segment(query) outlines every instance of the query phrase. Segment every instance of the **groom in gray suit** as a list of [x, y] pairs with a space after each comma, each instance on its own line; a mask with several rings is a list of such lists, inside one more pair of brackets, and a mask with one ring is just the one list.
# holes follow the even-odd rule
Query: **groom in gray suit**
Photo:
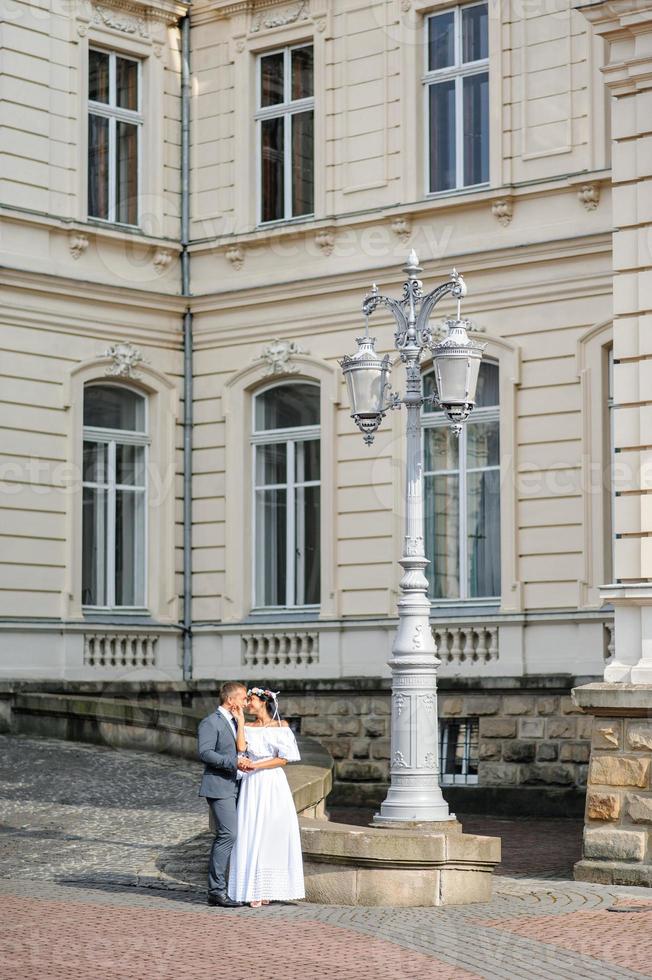
[[231, 852], [237, 836], [236, 806], [238, 791], [238, 770], [247, 771], [249, 764], [245, 758], [238, 759], [236, 744], [238, 722], [237, 717], [243, 713], [247, 695], [245, 686], [239, 682], [226, 682], [219, 692], [219, 708], [200, 722], [198, 732], [198, 747], [199, 757], [205, 764], [199, 795], [205, 797], [212, 814], [216, 835], [210, 854], [208, 878], [208, 905], [230, 908], [239, 907], [244, 904], [230, 899], [227, 893], [226, 872]]

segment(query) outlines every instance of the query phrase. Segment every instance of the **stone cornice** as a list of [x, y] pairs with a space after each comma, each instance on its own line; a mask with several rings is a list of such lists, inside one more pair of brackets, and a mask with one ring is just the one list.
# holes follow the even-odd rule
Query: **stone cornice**
[[77, 17], [78, 21], [96, 26], [105, 26], [111, 29], [139, 36], [143, 38], [149, 38], [148, 24], [160, 24], [173, 27], [188, 11], [190, 3], [183, 0], [97, 0], [97, 2], [86, 0], [81, 4]]
[[413, 222], [445, 217], [449, 220], [465, 211], [490, 206], [495, 199], [505, 197], [521, 201], [564, 193], [571, 189], [576, 193], [579, 184], [593, 184], [604, 188], [610, 185], [611, 171], [600, 170], [575, 174], [524, 184], [489, 188], [477, 191], [459, 193], [448, 197], [432, 198], [381, 209], [374, 209], [367, 212], [345, 213], [327, 218], [290, 222], [271, 228], [256, 228], [240, 233], [217, 235], [209, 239], [193, 239], [190, 248], [193, 254], [239, 245], [254, 248], [273, 242], [312, 237], [325, 230], [336, 231], [355, 226], [370, 226], [391, 222], [398, 217]]

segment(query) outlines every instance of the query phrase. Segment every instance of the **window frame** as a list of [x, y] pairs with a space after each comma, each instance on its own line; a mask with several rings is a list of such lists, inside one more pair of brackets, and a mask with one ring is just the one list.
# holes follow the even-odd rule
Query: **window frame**
[[[446, 718], [440, 718], [438, 737], [440, 780], [441, 786], [464, 785], [477, 785], [479, 780], [479, 773], [469, 773], [468, 769], [470, 757], [470, 752], [473, 730], [477, 731], [477, 742], [479, 750], [479, 718], [471, 716], [460, 718], [456, 717]], [[451, 724], [458, 724], [466, 722], [464, 751], [462, 763], [462, 774], [446, 773], [445, 768], [446, 750], [448, 746], [448, 729]], [[479, 767], [479, 755], [478, 757], [478, 769]]]
[[[266, 228], [277, 225], [315, 219], [315, 176], [314, 172], [315, 146], [314, 129], [315, 123], [314, 42], [310, 40], [258, 52], [256, 56], [255, 79], [255, 109], [254, 118], [256, 130], [256, 225]], [[263, 220], [262, 165], [262, 121], [279, 117], [284, 120], [283, 143], [284, 165], [283, 171], [284, 187], [284, 217], [267, 221]], [[292, 126], [289, 122], [290, 117], [306, 111], [313, 111], [313, 206], [310, 214], [292, 215]], [[263, 58], [282, 53], [284, 58], [284, 101], [271, 106], [261, 107], [261, 64]], [[291, 55], [294, 50], [309, 47], [313, 49], [313, 95], [307, 98], [291, 100]]]
[[[92, 43], [88, 49], [88, 62], [90, 67], [90, 56], [93, 51], [108, 55], [109, 59], [109, 103], [104, 103], [91, 100], [88, 93], [90, 69], [87, 76], [86, 108], [87, 149], [86, 156], [87, 179], [86, 194], [86, 214], [89, 221], [126, 228], [139, 229], [141, 224], [143, 128], [144, 124], [143, 101], [143, 59], [133, 54], [127, 54], [119, 50]], [[136, 185], [136, 218], [135, 223], [119, 221], [116, 214], [117, 122], [125, 122], [136, 126], [137, 140]], [[106, 218], [90, 214], [89, 207], [90, 154], [91, 148], [89, 135], [91, 114], [108, 119], [108, 214]], [[136, 63], [137, 67], [137, 110], [131, 110], [118, 107], [116, 103], [116, 57]]]
[[[82, 490], [105, 488], [107, 493], [107, 521], [106, 534], [103, 544], [105, 551], [103, 562], [105, 567], [107, 604], [102, 605], [81, 603], [82, 613], [133, 612], [147, 612], [148, 580], [149, 522], [149, 487], [147, 479], [151, 441], [149, 433], [149, 398], [142, 392], [127, 386], [112, 384], [108, 386], [132, 392], [144, 401], [144, 430], [124, 430], [82, 425], [82, 459], [83, 455], [83, 444], [88, 441], [107, 445], [107, 479], [101, 484], [83, 479], [83, 470], [81, 484]], [[115, 561], [116, 493], [119, 489], [142, 493], [142, 509], [144, 525], [142, 539], [143, 603], [131, 605], [115, 605]], [[144, 471], [145, 481], [143, 486], [119, 484], [115, 482], [116, 470], [115, 465], [117, 444], [140, 446], [144, 447]], [[107, 387], [107, 381], [84, 384], [84, 395], [92, 387]], [[84, 543], [82, 531], [82, 563]]]
[[[252, 396], [252, 423], [250, 436], [251, 454], [251, 524], [252, 528], [251, 545], [251, 565], [252, 569], [251, 594], [251, 612], [255, 614], [289, 611], [300, 612], [319, 612], [322, 602], [299, 605], [293, 601], [296, 596], [296, 573], [294, 560], [288, 562], [287, 557], [296, 553], [296, 513], [295, 506], [297, 482], [288, 478], [289, 474], [294, 473], [296, 443], [318, 439], [319, 443], [320, 477], [319, 481], [304, 481], [301, 486], [318, 486], [320, 490], [320, 515], [322, 506], [322, 473], [323, 467], [321, 405], [320, 397], [320, 421], [318, 425], [258, 430], [256, 426], [256, 398], [276, 388], [296, 384], [309, 385], [320, 391], [320, 383], [304, 379], [290, 381], [284, 379], [255, 391]], [[257, 603], [257, 575], [258, 565], [257, 544], [256, 493], [262, 488], [267, 489], [277, 488], [286, 490], [286, 555], [285, 604], [276, 606]], [[257, 471], [256, 464], [257, 450], [260, 445], [286, 444], [286, 483], [258, 485], [256, 475]], [[319, 524], [320, 546], [320, 594], [323, 588], [321, 572], [321, 515]]]
[[[467, 477], [468, 473], [496, 471], [500, 474], [500, 456], [497, 464], [484, 467], [466, 467], [468, 434], [466, 424], [462, 428], [459, 438], [458, 470], [425, 470], [425, 441], [427, 429], [448, 427], [450, 423], [442, 413], [436, 411], [424, 413], [422, 407], [421, 418], [421, 430], [424, 488], [424, 510], [427, 502], [426, 478], [453, 473], [458, 473], [458, 504], [459, 508], [458, 551], [460, 593], [458, 597], [429, 597], [432, 608], [447, 607], [454, 605], [484, 605], [495, 606], [501, 602], [503, 586], [502, 579], [502, 552], [499, 561], [500, 590], [497, 596], [480, 596], [476, 597], [468, 595], [468, 522]], [[500, 439], [501, 406], [499, 401], [496, 406], [474, 407], [470, 421], [474, 423], [479, 421], [496, 422]], [[498, 391], [500, 400], [500, 377], [501, 367], [498, 360], [486, 359], [485, 363], [495, 365], [498, 370]], [[432, 366], [422, 374], [422, 384], [426, 375], [433, 373]], [[502, 509], [501, 504], [502, 491], [499, 491], [499, 515]]]
[[[491, 154], [491, 112], [487, 120], [488, 156], [488, 177], [486, 181], [473, 184], [464, 184], [463, 109], [463, 79], [478, 74], [487, 73], [487, 85], [491, 87], [490, 58], [490, 50], [491, 32], [487, 28], [487, 58], [471, 62], [462, 63], [462, 10], [480, 6], [489, 7], [487, 0], [473, 0], [473, 2], [446, 7], [428, 13], [423, 22], [423, 73], [422, 77], [424, 126], [424, 192], [427, 199], [480, 190], [490, 187]], [[430, 189], [431, 142], [430, 138], [431, 126], [429, 103], [430, 87], [435, 83], [453, 79], [455, 82], [455, 134], [456, 180], [455, 187], [434, 191]], [[454, 12], [454, 35], [455, 65], [440, 69], [429, 70], [428, 63], [429, 23], [433, 18], [452, 11]]]

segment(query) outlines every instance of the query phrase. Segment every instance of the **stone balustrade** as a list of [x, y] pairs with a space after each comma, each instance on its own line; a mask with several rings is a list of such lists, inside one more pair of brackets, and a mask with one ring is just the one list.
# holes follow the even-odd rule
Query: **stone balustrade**
[[431, 628], [437, 646], [438, 656], [443, 664], [481, 664], [499, 659], [499, 630], [497, 626], [471, 625], [435, 625]]
[[119, 632], [97, 632], [93, 633], [85, 633], [83, 639], [83, 661], [85, 666], [100, 668], [140, 668], [156, 666], [157, 656], [158, 635], [149, 633]]
[[286, 630], [274, 631], [245, 632], [242, 637], [242, 664], [249, 667], [274, 667], [307, 666], [319, 663], [319, 633], [315, 631], [290, 631]]

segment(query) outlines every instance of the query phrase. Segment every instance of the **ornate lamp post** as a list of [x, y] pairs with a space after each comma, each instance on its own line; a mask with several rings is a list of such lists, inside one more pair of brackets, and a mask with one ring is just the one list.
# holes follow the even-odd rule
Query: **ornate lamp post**
[[[391, 782], [387, 797], [373, 821], [379, 824], [449, 820], [450, 814], [439, 785], [438, 736], [436, 673], [440, 662], [430, 627], [423, 525], [423, 470], [421, 432], [422, 383], [420, 361], [426, 347], [432, 352], [437, 390], [436, 399], [457, 434], [473, 409], [480, 362], [485, 345], [474, 343], [467, 334], [468, 321], [459, 320], [460, 299], [467, 293], [463, 278], [454, 271], [450, 280], [424, 295], [417, 255], [411, 250], [404, 270], [408, 277], [400, 300], [381, 295], [375, 285], [362, 304], [365, 318], [381, 305], [389, 309], [396, 322], [395, 345], [406, 368], [407, 381], [404, 398], [391, 393], [389, 354], [381, 359], [375, 352], [375, 342], [366, 329], [355, 354], [340, 361], [347, 383], [354, 419], [369, 445], [387, 410], [405, 404], [407, 411], [406, 525], [398, 608], [399, 622], [392, 652]], [[447, 293], [458, 299], [458, 319], [446, 321], [448, 332], [442, 341], [434, 344], [428, 320], [434, 307]]]

